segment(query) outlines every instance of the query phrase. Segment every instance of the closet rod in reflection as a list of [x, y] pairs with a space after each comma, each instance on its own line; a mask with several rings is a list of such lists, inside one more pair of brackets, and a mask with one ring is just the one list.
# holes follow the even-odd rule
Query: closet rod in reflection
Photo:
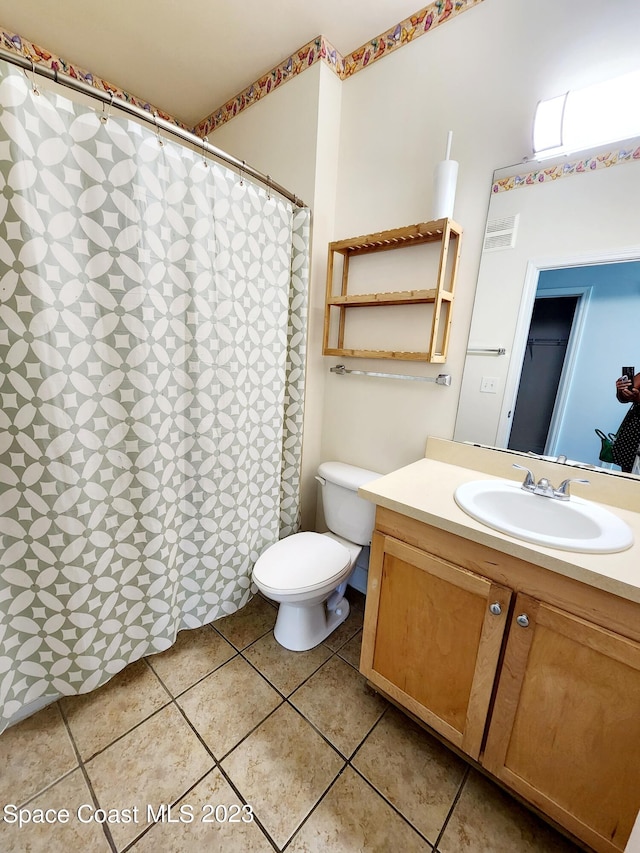
[[101, 101], [109, 107], [115, 107], [153, 125], [157, 129], [165, 132], [193, 145], [197, 150], [201, 150], [238, 170], [241, 174], [252, 178], [271, 190], [275, 191], [298, 207], [306, 207], [303, 201], [285, 188], [271, 180], [270, 176], [264, 175], [252, 167], [210, 144], [204, 139], [142, 108], [115, 96], [110, 92], [100, 90], [84, 81], [70, 76], [59, 71], [37, 63], [26, 57], [0, 48], [0, 58], [29, 72], [36, 73], [64, 86]]
[[341, 375], [350, 374], [381, 378], [397, 379], [424, 382], [433, 382], [440, 385], [451, 386], [451, 375], [447, 374], [440, 374], [436, 377], [429, 377], [401, 374], [393, 374], [381, 372], [368, 371], [347, 369], [344, 365], [340, 364], [330, 368], [330, 372]]
[[501, 348], [471, 348], [467, 349], [467, 354], [485, 354], [501, 356], [506, 354], [506, 348], [499, 347]]

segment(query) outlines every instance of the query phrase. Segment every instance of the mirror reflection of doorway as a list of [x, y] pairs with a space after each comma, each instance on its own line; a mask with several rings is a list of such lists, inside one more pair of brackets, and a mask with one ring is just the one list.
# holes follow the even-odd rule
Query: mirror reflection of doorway
[[572, 296], [536, 298], [530, 324], [508, 445], [510, 449], [541, 454], [546, 453], [549, 433], [579, 297]]
[[599, 256], [556, 258], [548, 262], [529, 262], [509, 373], [507, 380], [496, 444], [508, 448], [522, 369], [526, 362], [526, 342], [535, 299], [578, 296], [572, 328], [543, 456], [563, 456], [588, 464], [601, 465], [599, 458], [601, 443], [595, 432], [596, 427], [607, 434], [616, 432], [626, 410], [615, 397], [615, 380], [620, 376], [622, 364], [636, 364], [638, 312], [640, 304], [640, 249], [631, 249], [627, 254]]

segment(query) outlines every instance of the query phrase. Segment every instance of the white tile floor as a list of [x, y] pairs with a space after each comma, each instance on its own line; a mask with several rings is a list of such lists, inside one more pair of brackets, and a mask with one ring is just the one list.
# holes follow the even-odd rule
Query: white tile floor
[[[350, 618], [322, 646], [305, 653], [287, 652], [272, 639], [276, 609], [258, 595], [240, 612], [201, 629], [182, 632], [172, 649], [133, 664], [102, 688], [86, 696], [66, 698], [0, 735], [0, 803], [24, 807], [33, 818], [43, 809], [68, 810], [69, 818], [49, 812], [50, 823], [0, 823], [0, 852], [9, 853], [109, 851], [143, 853], [290, 851], [357, 853], [364, 851], [439, 851], [443, 853], [576, 853], [579, 849], [509, 797], [371, 690], [357, 671], [363, 614], [361, 597], [356, 592]], [[164, 821], [158, 819], [164, 803]]]

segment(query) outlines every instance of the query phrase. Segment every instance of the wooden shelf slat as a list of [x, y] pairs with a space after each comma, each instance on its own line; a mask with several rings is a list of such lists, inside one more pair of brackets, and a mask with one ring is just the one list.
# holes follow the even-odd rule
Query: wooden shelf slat
[[[383, 305], [425, 304], [435, 302], [439, 292], [435, 289], [411, 291], [399, 291], [339, 296], [334, 296], [327, 299], [327, 305], [344, 308], [353, 307], [367, 307]], [[453, 298], [453, 293], [444, 290], [439, 293], [442, 301], [452, 302]]]
[[417, 245], [427, 242], [440, 242], [448, 224], [450, 231], [455, 235], [459, 236], [462, 230], [453, 220], [440, 219], [414, 225], [336, 241], [329, 244], [330, 250], [351, 255], [398, 248], [408, 245]]
[[326, 301], [329, 305], [345, 307], [388, 305], [417, 304], [434, 302], [438, 291], [434, 288], [426, 290], [404, 291], [384, 292], [368, 294], [357, 294], [332, 297]]
[[362, 358], [381, 358], [411, 361], [441, 362], [445, 361], [444, 357], [439, 356], [431, 357], [428, 352], [385, 350], [363, 350], [340, 348], [327, 348], [323, 354], [328, 356]]

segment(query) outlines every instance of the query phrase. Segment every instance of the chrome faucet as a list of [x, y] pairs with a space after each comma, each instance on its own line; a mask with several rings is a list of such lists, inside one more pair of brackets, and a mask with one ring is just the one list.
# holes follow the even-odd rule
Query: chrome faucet
[[572, 482], [576, 482], [584, 484], [589, 484], [589, 480], [578, 478], [569, 478], [564, 480], [556, 490], [547, 478], [542, 478], [536, 483], [534, 476], [531, 470], [514, 462], [512, 467], [526, 471], [526, 475], [521, 487], [524, 490], [534, 494], [559, 500], [566, 501], [570, 499], [569, 487]]

